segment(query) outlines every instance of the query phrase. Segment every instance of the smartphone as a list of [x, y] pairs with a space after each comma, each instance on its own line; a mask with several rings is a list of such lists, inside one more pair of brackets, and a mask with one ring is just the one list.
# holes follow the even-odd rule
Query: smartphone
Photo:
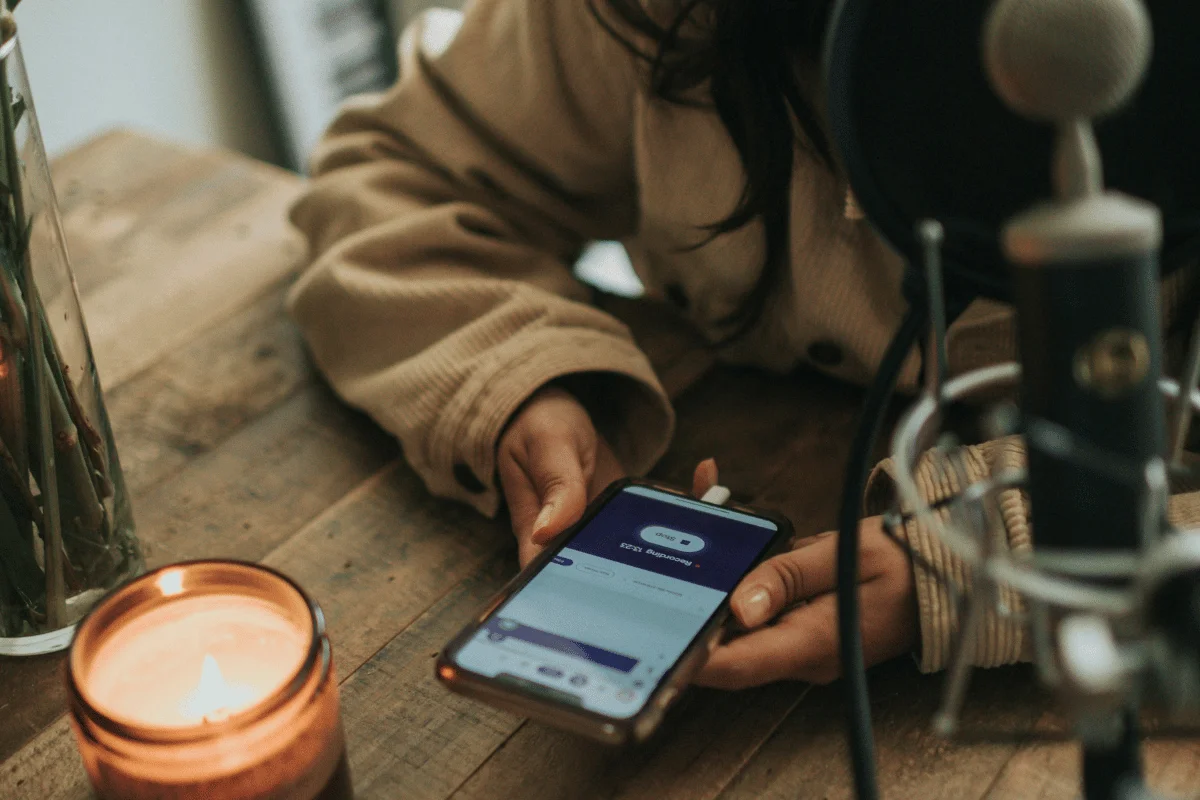
[[739, 506], [716, 506], [652, 482], [625, 479], [612, 484], [589, 508], [580, 522], [562, 534], [507, 586], [442, 650], [436, 665], [437, 678], [451, 690], [614, 746], [647, 739], [721, 637], [729, 612], [729, 595], [743, 577], [760, 562], [781, 549], [791, 539], [791, 526], [783, 516]]

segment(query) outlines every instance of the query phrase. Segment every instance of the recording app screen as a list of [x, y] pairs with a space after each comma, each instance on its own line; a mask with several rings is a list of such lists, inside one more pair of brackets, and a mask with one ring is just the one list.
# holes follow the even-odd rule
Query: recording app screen
[[456, 656], [458, 665], [475, 673], [527, 687], [558, 700], [619, 719], [633, 716], [776, 534], [777, 526], [770, 521], [634, 485], [618, 493], [535, 578], [497, 610]]

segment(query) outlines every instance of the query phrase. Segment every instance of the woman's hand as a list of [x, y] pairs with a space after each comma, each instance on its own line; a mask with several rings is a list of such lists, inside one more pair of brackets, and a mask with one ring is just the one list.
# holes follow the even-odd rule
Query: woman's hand
[[[604, 439], [597, 433], [585, 408], [568, 392], [555, 386], [539, 390], [516, 415], [501, 438], [498, 449], [498, 471], [518, 542], [520, 563], [523, 568], [551, 540], [581, 517], [588, 503], [615, 480], [626, 474]], [[718, 481], [715, 461], [710, 459], [699, 464], [695, 471], [693, 489], [698, 498]]]
[[588, 503], [613, 481], [624, 476], [624, 471], [609, 446], [596, 431], [587, 410], [568, 391], [555, 387], [546, 387], [532, 397], [515, 416], [500, 440], [498, 450], [498, 471], [518, 542], [519, 561], [523, 568], [551, 540], [581, 517]]
[[[802, 541], [795, 549], [764, 562], [741, 582], [730, 600], [735, 615], [748, 632], [717, 647], [695, 680], [699, 684], [728, 689], [738, 689], [786, 679], [826, 684], [840, 676], [835, 588], [836, 533], [832, 532]], [[918, 623], [913, 570], [906, 553], [883, 532], [881, 517], [864, 519], [860, 527], [860, 580], [861, 626], [866, 662], [873, 665], [910, 651], [918, 638]]]

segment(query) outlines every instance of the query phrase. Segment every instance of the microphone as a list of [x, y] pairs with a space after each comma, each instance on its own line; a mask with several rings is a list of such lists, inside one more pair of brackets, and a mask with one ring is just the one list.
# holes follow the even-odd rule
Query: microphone
[[[1154, 707], [1176, 720], [1200, 711], [1200, 529], [1176, 531], [1167, 524], [1166, 398], [1178, 402], [1171, 438], [1176, 450], [1200, 401], [1200, 326], [1191, 345], [1185, 384], [1163, 379], [1158, 279], [1200, 252], [1200, 160], [1195, 157], [1200, 111], [1192, 90], [1200, 78], [1193, 37], [1200, 28], [1200, 5], [1191, 0], [1155, 0], [1152, 18], [1139, 0], [962, 0], [924, 9], [888, 0], [839, 0], [826, 41], [826, 80], [832, 136], [863, 212], [916, 271], [923, 260], [933, 319], [928, 365], [938, 373], [901, 419], [892, 437], [897, 503], [884, 522], [891, 527], [913, 517], [970, 570], [967, 583], [956, 581], [931, 560], [914, 561], [960, 597], [959, 629], [934, 730], [955, 737], [983, 624], [1019, 624], [1041, 680], [1063, 700], [1082, 745], [1083, 789], [1089, 800], [1147, 796], [1140, 771], [1138, 707]], [[1015, 302], [1021, 363], [981, 366], [953, 377], [944, 376], [944, 315], [957, 290]], [[962, 443], [945, 427], [944, 407], [961, 401], [990, 400], [1019, 384], [1021, 412], [993, 414], [991, 435], [1024, 434], [1029, 465], [999, 464], [994, 472], [971, 480]], [[848, 731], [860, 797], [876, 797], [868, 703], [856, 618], [847, 616], [841, 650], [851, 692]], [[1035, 540], [1031, 555], [1004, 547], [1007, 514], [1026, 491]], [[957, 495], [930, 503], [917, 476], [928, 467], [940, 483], [959, 485]], [[1008, 741], [1014, 731], [983, 734], [983, 740]]]
[[[1165, 447], [1164, 403], [1157, 388], [1162, 369], [1158, 282], [1162, 221], [1156, 205], [1104, 188], [1101, 158], [1091, 122], [1122, 107], [1138, 87], [1151, 61], [1151, 21], [1140, 0], [999, 0], [985, 22], [983, 43], [986, 72], [998, 96], [1018, 115], [1054, 125], [1053, 199], [1016, 216], [1002, 228], [1002, 250], [1011, 264], [1023, 374], [1022, 401], [1037, 562], [1047, 569], [1073, 573], [1081, 568], [1081, 550], [1100, 551], [1090, 561], [1139, 552], [1144, 542], [1145, 469], [1161, 457]], [[1164, 508], [1155, 511], [1165, 526]]]

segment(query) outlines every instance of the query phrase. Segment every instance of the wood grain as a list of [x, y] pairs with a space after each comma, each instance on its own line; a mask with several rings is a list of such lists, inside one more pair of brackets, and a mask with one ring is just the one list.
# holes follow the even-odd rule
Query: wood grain
[[[1029, 743], [1018, 748], [999, 773], [986, 795], [987, 800], [1075, 800], [1082, 790], [1080, 777], [1081, 749], [1077, 743]], [[1144, 748], [1144, 771], [1147, 782], [1153, 789], [1174, 800], [1197, 800], [1200, 796], [1200, 743], [1193, 741], [1149, 741]], [[1046, 712], [1037, 723], [1037, 730], [1058, 733], [1065, 730], [1064, 719], [1052, 712]]]
[[738, 772], [789, 711], [801, 701], [808, 687], [792, 684], [779, 684], [741, 693], [702, 690], [694, 691], [653, 742], [636, 749], [614, 751], [534, 722], [527, 722], [512, 736], [450, 796], [475, 800], [509, 798], [625, 798], [641, 800], [698, 800], [715, 796]]
[[141, 507], [140, 497], [155, 485], [164, 482], [197, 457], [213, 451], [233, 433], [313, 382], [313, 375], [297, 331], [282, 309], [285, 286], [279, 286], [131, 379], [106, 392], [106, 399], [128, 489], [135, 500], [135, 511]]
[[[136, 499], [137, 529], [151, 567], [183, 559], [214, 557], [260, 560], [395, 457], [395, 444], [364, 419], [345, 408], [322, 387], [313, 387], [244, 428], [215, 451], [198, 457], [173, 480]], [[0, 727], [0, 755], [7, 757], [63, 712], [66, 701], [59, 675], [60, 655], [28, 662], [0, 658], [0, 698], [13, 722]], [[33, 682], [41, 690], [29, 692], [21, 682]]]
[[283, 212], [303, 187], [298, 177], [231, 153], [185, 149], [126, 132], [116, 132], [91, 142], [55, 162], [55, 175], [62, 198], [63, 224], [75, 262], [84, 310], [103, 385], [113, 388], [180, 345], [295, 270], [303, 259], [304, 249]]
[[[179, 471], [188, 463], [214, 449], [249, 420], [294, 394], [300, 386], [312, 379], [295, 334], [279, 313], [280, 296], [277, 291], [216, 327], [211, 336], [195, 342], [107, 394], [109, 411], [135, 513], [141, 518], [148, 502], [154, 502], [148, 491]], [[0, 659], [0, 711], [7, 723], [0, 727], [0, 759], [9, 756], [62, 712], [60, 655], [26, 659]]]
[[[313, 379], [297, 335], [281, 310], [285, 283], [276, 278], [263, 295], [256, 280], [220, 294], [230, 307], [211, 309], [212, 328], [155, 363], [156, 355], [167, 354], [152, 330], [126, 344], [143, 347], [135, 360], [152, 366], [127, 380], [107, 380], [106, 400], [138, 521], [149, 489], [216, 446], [252, 418], [277, 404]], [[195, 189], [233, 162], [244, 163], [247, 186], [240, 192], [226, 174], [224, 191], [228, 196], [250, 197], [272, 181], [279, 196], [297, 186], [296, 177], [224, 154], [187, 150], [141, 136], [119, 132], [94, 141], [56, 161], [53, 168], [63, 206], [66, 231], [87, 316], [93, 326], [108, 324], [112, 316], [136, 321], [141, 293], [135, 291], [121, 309], [90, 304], [93, 291], [115, 276], [141, 274], [162, 269], [160, 259], [173, 257], [169, 248], [142, 252], [126, 246], [139, 230], [160, 228], [164, 220], [174, 219], [174, 236], [183, 237], [184, 210], [191, 207], [195, 230], [186, 236], [234, 255], [238, 251], [217, 225], [207, 229], [197, 204], [206, 194]], [[62, 712], [61, 655], [29, 659], [0, 659], [0, 760], [10, 755]], [[110, 341], [92, 336], [98, 358], [104, 354]], [[227, 281], [219, 269], [204, 278], [215, 285]], [[252, 247], [243, 253], [249, 262], [254, 254]]]
[[[448, 693], [432, 677], [435, 652], [516, 569], [506, 521], [486, 521], [464, 507], [434, 499], [400, 460], [395, 442], [316, 382], [281, 302], [303, 250], [285, 222], [285, 208], [302, 184], [293, 176], [228, 153], [193, 151], [120, 131], [89, 143], [54, 164], [65, 226], [142, 537], [153, 565], [186, 558], [222, 556], [265, 561], [295, 577], [324, 606], [333, 640], [352, 768], [359, 798], [608, 798], [681, 800], [851, 797], [840, 688], [782, 684], [740, 693], [694, 691], [654, 742], [635, 750], [615, 752]], [[658, 370], [680, 413], [675, 442], [654, 476], [685, 486], [697, 461], [713, 456], [736, 498], [785, 512], [802, 536], [830, 529], [861, 392], [808, 372], [782, 376], [713, 365], [709, 349], [669, 308], [602, 297], [599, 304], [625, 321]], [[919, 676], [910, 662], [897, 661], [871, 671], [880, 775], [886, 796], [918, 800], [1069, 798], [1078, 793], [1077, 749], [1069, 745], [951, 744], [933, 737], [927, 724], [940, 699], [941, 677]], [[0, 661], [0, 799], [85, 798], [89, 792], [63, 710], [59, 657]], [[978, 672], [966, 713], [967, 730], [1020, 730], [1053, 723], [1028, 669]], [[1147, 749], [1147, 773], [1155, 786], [1176, 796], [1200, 798], [1200, 745], [1160, 742]]]
[[[614, 754], [580, 739], [534, 723], [523, 725], [452, 796], [466, 798], [561, 798], [658, 797], [698, 799], [716, 796], [737, 774], [802, 698], [809, 687], [786, 684], [744, 693], [696, 692], [660, 741], [641, 751]], [[679, 424], [674, 444], [654, 475], [679, 485], [688, 485], [696, 461], [709, 456], [717, 458], [723, 482], [754, 503], [790, 512], [799, 532], [812, 533], [831, 515], [837, 492], [830, 492], [831, 477], [808, 481], [792, 473], [798, 457], [806, 467], [814, 464], [813, 455], [836, 461], [849, 439], [844, 428], [852, 422], [856, 392], [809, 373], [779, 377], [741, 369], [719, 368], [708, 373], [677, 400]], [[819, 509], [823, 515], [814, 520], [795, 517], [794, 510]], [[541, 765], [535, 772], [527, 767], [534, 760]], [[479, 737], [493, 738], [491, 731], [481, 731]], [[471, 751], [484, 749], [476, 742]]]
[[[888, 797], [939, 800], [962, 800], [981, 797], [995, 775], [1015, 750], [1015, 744], [983, 745], [953, 745], [933, 735], [929, 723], [940, 702], [942, 676], [919, 676], [911, 662], [895, 661], [873, 670], [871, 686], [880, 784]], [[783, 723], [772, 738], [720, 796], [721, 800], [748, 800], [752, 798], [819, 798], [830, 800], [850, 800], [854, 797], [845, 747], [843, 689], [836, 685], [814, 689]], [[1019, 668], [978, 672], [964, 717], [964, 728], [971, 732], [1029, 730], [1038, 715], [1036, 682], [1029, 670]]]
[[[306, 494], [317, 503], [310, 508], [285, 494], [293, 472], [289, 454], [305, 454], [324, 466], [320, 474], [343, 474], [326, 456], [345, 455], [368, 466], [376, 461], [361, 458], [361, 448], [335, 446], [329, 455], [316, 446], [326, 410], [344, 419], [353, 416], [313, 390], [286, 410], [266, 415], [241, 442], [219, 447], [231, 431], [288, 397], [311, 379], [295, 337], [281, 311], [280, 288], [173, 352], [160, 354], [152, 348], [137, 358], [159, 361], [135, 377], [118, 374], [107, 397], [139, 513], [139, 521], [151, 564], [208, 555], [256, 558], [273, 540], [270, 530], [260, 530], [247, 507], [263, 501], [306, 514], [329, 500], [321, 491]], [[235, 187], [248, 182], [244, 173], [230, 173], [224, 160], [119, 134], [98, 141], [68, 157], [58, 169], [66, 186], [63, 205], [69, 233], [75, 243], [82, 241], [81, 288], [92, 326], [103, 325], [110, 307], [90, 302], [108, 283], [142, 273], [156, 240], [186, 241], [190, 236], [218, 236], [220, 231], [196, 229], [214, 209], [196, 199], [216, 186], [225, 201], [236, 202], [255, 195], [261, 186]], [[10, 730], [13, 748], [54, 718], [62, 707], [57, 658], [41, 662], [21, 661], [21, 684], [35, 678], [47, 691], [21, 696], [37, 701], [21, 715], [31, 718], [23, 730]], [[656, 315], [633, 320], [665, 374], [682, 354], [697, 352], [683, 327], [667, 338]], [[198, 461], [199, 468], [166, 483], [169, 476]], [[678, 391], [691, 380], [686, 371], [671, 382]], [[298, 418], [309, 423], [293, 428], [276, 418]], [[273, 530], [284, 531], [293, 521], [284, 516]], [[361, 431], [366, 439], [379, 436], [368, 423]], [[266, 476], [255, 474], [254, 461], [266, 465]], [[229, 497], [248, 484], [255, 489], [236, 498]], [[204, 476], [238, 476], [230, 483]], [[328, 576], [329, 565], [321, 561], [317, 573]], [[693, 363], [708, 367], [705, 354]], [[252, 291], [237, 297], [243, 303]]]
[[[745, 693], [698, 692], [669, 735], [654, 749], [614, 756], [578, 739], [532, 723], [525, 724], [494, 753], [453, 796], [466, 798], [753, 797], [849, 797], [839, 688], [819, 688], [804, 696], [807, 687], [783, 685]], [[842, 470], [857, 413], [858, 392], [809, 373], [777, 378], [740, 370], [716, 369], [679, 399], [680, 433], [661, 470], [677, 484], [685, 480], [698, 457], [716, 454], [724, 481], [757, 504], [787, 512], [801, 536], [829, 529], [834, 524]], [[921, 677], [909, 664], [890, 664], [877, 675], [874, 698], [880, 705], [878, 723], [882, 782], [899, 797], [961, 798], [986, 785], [1013, 752], [1016, 745], [953, 747], [934, 739], [927, 724], [940, 699], [940, 678]], [[1001, 671], [980, 677], [967, 724], [1020, 729], [1033, 722], [1033, 702], [1012, 703], [1014, 674]], [[1025, 701], [1033, 691], [1033, 680], [1025, 674]], [[536, 758], [541, 767], [533, 772], [527, 765]], [[944, 771], [956, 776], [954, 780], [939, 778]]]
[[[430, 607], [497, 554], [513, 550], [511, 535], [504, 526], [485, 521], [469, 508], [430, 497], [410, 468], [394, 460], [340, 499], [261, 560], [297, 580], [317, 600], [325, 614], [338, 666], [349, 675]], [[11, 759], [14, 766], [58, 763], [52, 786], [55, 797], [86, 799], [90, 790], [75, 753], [74, 741], [51, 733], [41, 737]], [[11, 776], [0, 775], [0, 797], [36, 797], [20, 794]], [[238, 557], [259, 560], [254, 554], [244, 550]], [[54, 728], [66, 727], [61, 719]]]
[[81, 800], [90, 800], [90, 788], [80, 786], [80, 778], [86, 779], [72, 732], [65, 718], [60, 715], [15, 755], [0, 765], [0, 795], [8, 800], [42, 800], [77, 797]]
[[379, 432], [369, 421], [342, 406], [324, 386], [313, 386], [245, 427], [223, 446], [194, 460], [173, 480], [147, 494], [138, 513], [139, 534], [148, 551], [147, 561], [150, 566], [191, 558], [222, 557], [258, 561], [395, 456], [396, 443]]
[[[707, 372], [675, 401], [678, 419], [676, 435], [667, 454], [653, 472], [656, 477], [680, 486], [690, 486], [695, 464], [708, 457], [717, 458], [721, 482], [729, 487], [739, 499], [759, 502], [778, 510], [802, 496], [810, 498], [813, 507], [832, 502], [824, 480], [818, 485], [802, 470], [776, 486], [775, 480], [810, 436], [821, 435], [820, 445], [834, 464], [849, 444], [837, 438], [853, 420], [860, 391], [807, 372], [778, 376], [742, 368], [722, 367]], [[794, 526], [808, 527], [807, 519], [788, 512]]]
[[0, 658], [0, 721], [0, 764], [11, 756], [60, 716], [65, 708], [62, 668], [63, 657], [60, 653], [42, 656], [15, 658]]
[[489, 560], [458, 585], [413, 624], [389, 642], [342, 685], [341, 698], [353, 778], [358, 800], [401, 798], [445, 798], [501, 743], [523, 723], [520, 718], [453, 694], [436, 684], [432, 672], [438, 649], [517, 571], [514, 552], [507, 550]]

